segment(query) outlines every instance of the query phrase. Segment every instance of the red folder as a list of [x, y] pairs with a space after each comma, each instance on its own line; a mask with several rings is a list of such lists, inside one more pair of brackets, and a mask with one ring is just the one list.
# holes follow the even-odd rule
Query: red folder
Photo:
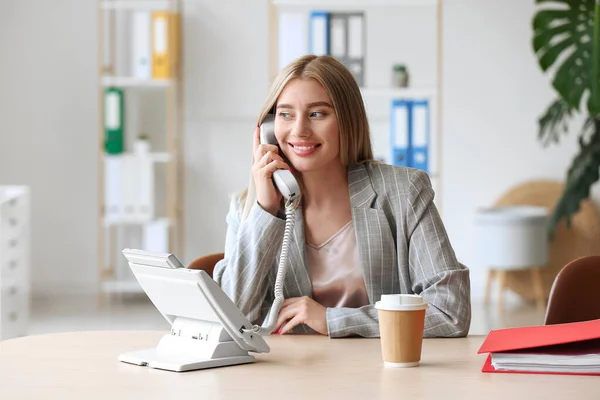
[[[588, 321], [563, 324], [532, 326], [495, 330], [490, 332], [478, 351], [478, 354], [484, 353], [494, 353], [524, 350], [535, 352], [551, 352], [554, 346], [570, 344], [578, 344], [582, 342], [592, 343], [600, 352], [600, 342], [587, 342], [600, 339], [600, 319]], [[590, 372], [544, 372], [522, 371], [496, 370], [491, 363], [491, 354], [487, 358], [481, 372], [517, 373], [563, 374], [568, 375], [600, 375], [600, 373]]]

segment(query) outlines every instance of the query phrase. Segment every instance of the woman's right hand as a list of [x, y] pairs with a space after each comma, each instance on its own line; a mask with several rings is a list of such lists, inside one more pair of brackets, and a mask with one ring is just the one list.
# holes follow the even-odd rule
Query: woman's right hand
[[283, 160], [276, 145], [264, 144], [260, 144], [260, 128], [256, 127], [254, 134], [254, 159], [252, 171], [254, 182], [256, 189], [257, 201], [262, 208], [273, 215], [277, 215], [279, 209], [282, 196], [273, 183], [272, 176], [275, 171], [279, 169], [289, 169], [289, 167]]

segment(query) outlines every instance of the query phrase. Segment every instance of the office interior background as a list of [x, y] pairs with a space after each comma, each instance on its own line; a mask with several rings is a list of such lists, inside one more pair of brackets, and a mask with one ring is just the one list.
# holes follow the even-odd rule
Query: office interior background
[[[522, 291], [506, 290], [504, 308], [498, 309], [497, 281], [489, 304], [484, 304], [489, 265], [482, 264], [476, 224], [478, 210], [492, 206], [512, 188], [536, 180], [564, 181], [566, 172], [578, 150], [577, 135], [581, 120], [575, 118], [568, 133], [562, 136], [559, 144], [544, 147], [538, 138], [538, 120], [555, 95], [550, 75], [542, 72], [532, 48], [532, 19], [537, 8], [533, 0], [371, 0], [326, 0], [319, 2], [252, 0], [221, 0], [139, 1], [141, 9], [154, 4], [178, 5], [180, 34], [174, 40], [166, 27], [161, 50], [171, 57], [179, 50], [181, 72], [149, 70], [149, 77], [136, 77], [131, 59], [135, 54], [132, 21], [130, 10], [94, 0], [24, 0], [0, 2], [0, 47], [3, 51], [0, 73], [0, 185], [25, 188], [24, 193], [6, 190], [0, 199], [9, 204], [10, 193], [18, 193], [25, 206], [19, 218], [27, 223], [21, 236], [20, 266], [2, 266], [2, 323], [6, 330], [11, 323], [18, 327], [3, 336], [90, 329], [168, 329], [168, 325], [128, 274], [126, 261], [120, 254], [120, 248], [149, 246], [175, 252], [185, 265], [200, 256], [223, 251], [230, 196], [247, 186], [252, 158], [252, 134], [271, 80], [284, 58], [308, 52], [311, 10], [362, 13], [362, 83], [370, 117], [376, 156], [392, 163], [391, 103], [395, 98], [427, 98], [430, 112], [432, 180], [437, 193], [436, 200], [458, 259], [470, 268], [473, 309], [472, 334], [483, 334], [498, 327], [541, 324], [545, 313]], [[139, 153], [145, 156], [141, 174], [148, 173], [152, 180], [152, 214], [111, 220], [100, 213], [114, 179], [125, 179], [120, 155]], [[122, 127], [123, 151], [107, 152], [104, 140], [108, 124]], [[599, 204], [600, 185], [593, 186], [590, 208]], [[124, 108], [106, 118], [106, 109], [122, 101]], [[398, 76], [402, 64], [410, 77], [405, 88]], [[1, 247], [0, 260], [8, 264], [9, 247]], [[21, 275], [10, 275], [10, 268], [26, 268]], [[9, 227], [0, 224], [6, 241]], [[108, 101], [108, 88], [117, 89]], [[532, 288], [526, 280], [518, 287]], [[121, 15], [110, 22], [111, 12]], [[103, 269], [112, 262], [115, 271]]]

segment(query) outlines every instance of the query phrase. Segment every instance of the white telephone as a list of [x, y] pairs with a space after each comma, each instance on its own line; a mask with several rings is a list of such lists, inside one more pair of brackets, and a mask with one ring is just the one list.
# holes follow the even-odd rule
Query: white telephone
[[250, 331], [252, 325], [230, 298], [205, 271], [185, 268], [173, 254], [153, 252], [134, 249], [125, 249], [121, 252], [127, 259], [132, 272], [148, 297], [171, 326], [170, 331], [162, 336], [157, 346], [153, 348], [140, 348], [119, 355], [118, 360], [125, 363], [178, 372], [254, 362], [254, 358], [248, 352], [267, 353], [271, 350], [263, 337]]
[[[248, 352], [266, 353], [271, 350], [263, 338], [273, 332], [283, 301], [283, 285], [287, 264], [287, 255], [294, 224], [294, 214], [299, 202], [300, 187], [290, 170], [277, 170], [273, 176], [274, 183], [285, 199], [286, 222], [279, 265], [274, 290], [275, 297], [271, 308], [262, 326], [252, 325], [233, 302], [205, 271], [185, 269], [173, 254], [151, 252], [133, 249], [124, 249], [123, 254], [128, 260], [131, 270], [150, 299], [171, 325], [170, 333], [163, 336], [156, 348], [143, 349], [121, 354], [118, 361], [126, 363], [173, 371], [185, 371], [254, 362], [254, 358]], [[278, 144], [274, 132], [273, 116], [269, 114], [260, 128], [260, 139], [262, 143]]]

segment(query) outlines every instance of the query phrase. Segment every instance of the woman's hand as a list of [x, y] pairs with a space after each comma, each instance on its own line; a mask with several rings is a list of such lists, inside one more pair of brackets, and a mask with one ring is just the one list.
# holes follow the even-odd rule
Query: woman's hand
[[[274, 332], [280, 334], [284, 334], [299, 324], [304, 323], [317, 332], [324, 335], [328, 335], [328, 330], [326, 318], [326, 308], [309, 297], [306, 296], [302, 297], [285, 299], [282, 305], [278, 318]], [[285, 325], [279, 332], [279, 329], [284, 323]]]
[[283, 160], [276, 145], [264, 144], [260, 144], [260, 128], [256, 126], [254, 137], [254, 161], [252, 169], [252, 173], [256, 190], [257, 200], [260, 206], [272, 215], [276, 215], [279, 209], [282, 196], [275, 186], [272, 180], [272, 176], [275, 171], [279, 169], [289, 169], [289, 167]]

